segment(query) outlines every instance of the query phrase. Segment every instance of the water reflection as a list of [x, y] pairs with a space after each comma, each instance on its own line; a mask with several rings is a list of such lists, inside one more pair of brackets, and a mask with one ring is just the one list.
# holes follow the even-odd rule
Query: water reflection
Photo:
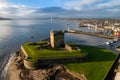
[[7, 26], [0, 26], [0, 42], [3, 40], [7, 39], [11, 34], [12, 32], [11, 27]]
[[14, 20], [12, 21], [16, 24], [13, 25], [17, 25], [27, 27], [31, 26], [36, 25], [44, 24], [46, 21], [42, 20]]
[[65, 37], [65, 42], [72, 42], [77, 44], [88, 45], [97, 46], [95, 45], [100, 45], [100, 44], [105, 42], [109, 40], [108, 39], [104, 39], [92, 36], [80, 34], [76, 34], [68, 33], [65, 35], [66, 39]]
[[10, 26], [14, 23], [12, 21], [8, 20], [0, 20], [0, 27], [6, 26]]

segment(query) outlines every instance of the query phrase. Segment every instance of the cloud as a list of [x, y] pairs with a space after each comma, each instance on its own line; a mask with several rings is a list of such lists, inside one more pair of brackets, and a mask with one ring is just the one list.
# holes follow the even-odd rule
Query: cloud
[[0, 9], [6, 7], [7, 7], [7, 5], [6, 0], [0, 0]]
[[112, 12], [117, 12], [118, 13], [119, 12], [120, 14], [120, 9], [114, 8], [116, 9], [112, 8], [114, 9], [107, 9], [107, 11]]
[[98, 0], [74, 0], [66, 2], [65, 1], [64, 6], [65, 8], [69, 9], [82, 10], [88, 7], [89, 7], [94, 4], [100, 1]]
[[64, 8], [68, 9], [72, 9], [80, 11], [90, 10], [93, 9], [97, 9], [110, 8], [114, 7], [119, 6], [120, 9], [120, 1], [118, 0], [107, 0], [109, 1], [101, 0], [71, 0], [69, 1], [68, 1], [63, 4]]
[[32, 13], [33, 11], [34, 13], [34, 9], [33, 9], [21, 4], [16, 4], [8, 3], [6, 0], [2, 1], [4, 0], [0, 0], [0, 17], [7, 17], [14, 18], [18, 17], [18, 18], [22, 17], [22, 18], [26, 16], [27, 17], [29, 17]]
[[72, 11], [73, 16], [76, 15], [76, 17], [120, 17], [119, 12], [120, 14], [120, 1], [118, 0], [70, 0], [66, 2], [65, 1], [63, 5], [65, 9], [69, 10], [73, 10], [74, 11], [74, 15]]
[[107, 17], [105, 18], [109, 17], [107, 18], [112, 17], [110, 18], [116, 17], [120, 17], [119, 13], [120, 13], [119, 7], [118, 9], [114, 8], [115, 9], [111, 8], [113, 9], [109, 8], [105, 9], [101, 8], [97, 9], [81, 10], [83, 11], [79, 10], [81, 11], [72, 9], [67, 9], [59, 7], [49, 7], [47, 8], [42, 8], [38, 9], [33, 13], [40, 17], [58, 17], [73, 18], [89, 18], [87, 17], [92, 18]]
[[120, 9], [120, 1], [118, 0], [111, 0], [105, 3], [101, 3], [96, 6], [96, 8], [109, 8], [119, 6]]
[[104, 0], [68, 0], [70, 1], [66, 0], [64, 1], [60, 0], [56, 0], [57, 3], [58, 1], [59, 7], [54, 6], [54, 7], [37, 8], [31, 8], [27, 6], [22, 4], [18, 4], [8, 3], [7, 0], [0, 0], [0, 17], [4, 17], [17, 18], [36, 18], [53, 17], [70, 17], [74, 18], [85, 17], [120, 17], [119, 12], [120, 14], [120, 1], [118, 0], [106, 0], [108, 1]]

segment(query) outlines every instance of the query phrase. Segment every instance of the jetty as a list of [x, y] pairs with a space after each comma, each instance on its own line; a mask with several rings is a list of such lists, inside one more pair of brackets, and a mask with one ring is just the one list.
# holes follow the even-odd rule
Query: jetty
[[108, 39], [114, 39], [114, 37], [113, 36], [109, 36], [101, 34], [99, 33], [101, 32], [87, 32], [74, 30], [70, 31], [72, 30], [66, 30], [63, 32], [68, 33], [81, 34], [94, 36], [97, 37]]

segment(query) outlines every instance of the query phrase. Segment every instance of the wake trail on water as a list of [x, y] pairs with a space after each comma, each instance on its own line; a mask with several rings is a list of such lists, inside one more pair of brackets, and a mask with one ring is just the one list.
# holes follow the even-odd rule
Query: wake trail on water
[[15, 56], [15, 52], [11, 52], [8, 56], [6, 56], [4, 60], [0, 69], [0, 80], [7, 80], [7, 73], [8, 67], [9, 67], [12, 60]]

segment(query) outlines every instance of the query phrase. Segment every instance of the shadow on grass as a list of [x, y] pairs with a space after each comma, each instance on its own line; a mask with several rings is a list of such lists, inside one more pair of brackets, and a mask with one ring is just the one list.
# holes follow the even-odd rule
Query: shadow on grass
[[87, 51], [88, 53], [88, 57], [86, 61], [84, 62], [96, 62], [109, 61], [113, 61], [117, 56], [118, 55], [113, 52], [107, 49], [101, 48], [90, 46], [80, 46], [80, 48]]

